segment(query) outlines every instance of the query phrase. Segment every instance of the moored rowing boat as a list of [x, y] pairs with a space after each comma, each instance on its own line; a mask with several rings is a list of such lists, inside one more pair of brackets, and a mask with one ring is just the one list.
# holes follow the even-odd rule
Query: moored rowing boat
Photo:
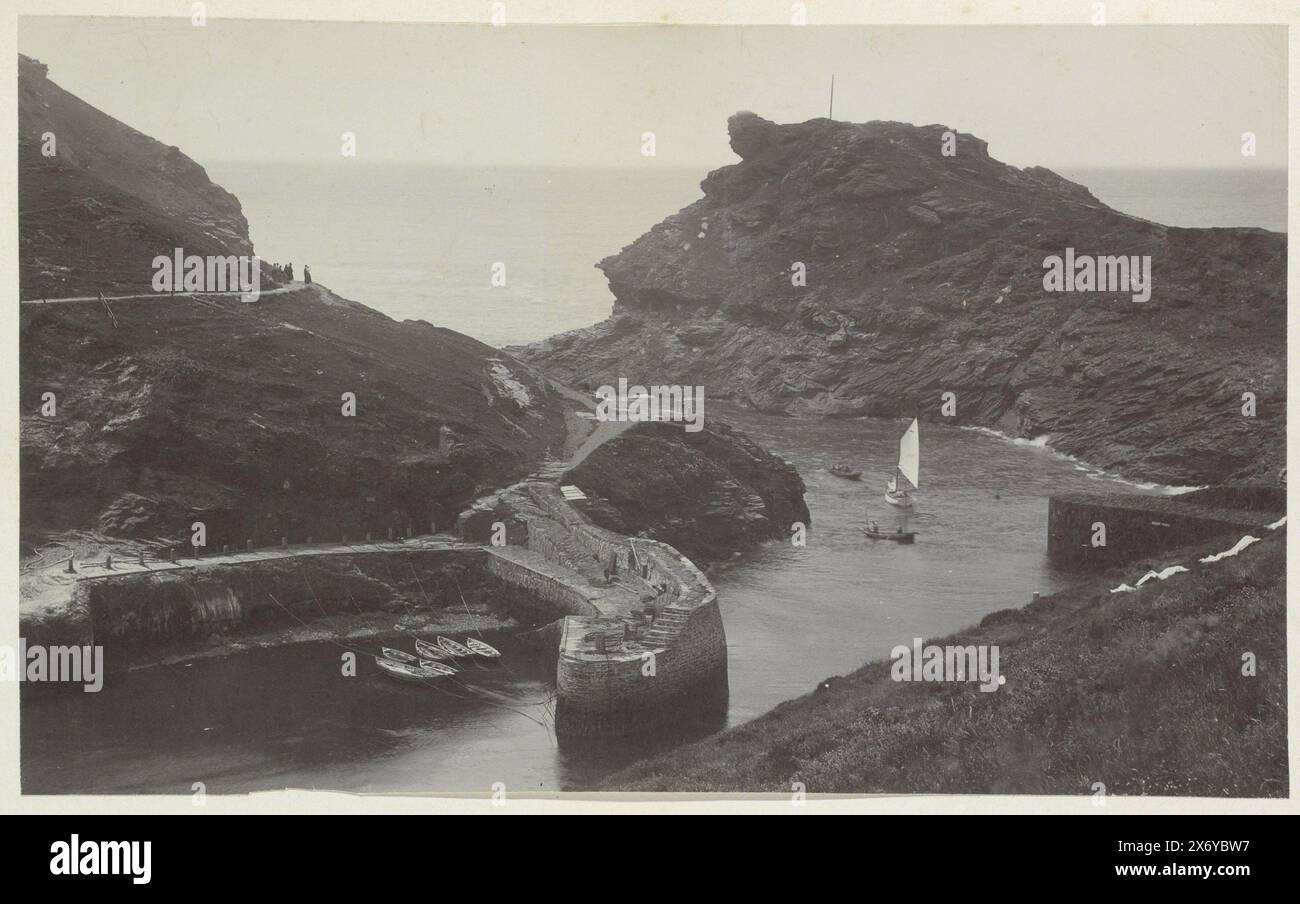
[[430, 662], [426, 665], [414, 665], [384, 657], [375, 657], [376, 664], [384, 675], [395, 680], [407, 682], [424, 682], [434, 679], [454, 674], [455, 670], [443, 664]]
[[498, 650], [486, 643], [477, 639], [471, 638], [466, 641], [466, 645], [473, 653], [483, 657], [492, 658], [499, 658], [501, 654]]
[[475, 654], [464, 645], [443, 636], [438, 636], [437, 639], [438, 646], [454, 659], [471, 657]]
[[417, 652], [421, 658], [429, 660], [441, 661], [445, 661], [451, 658], [451, 654], [434, 643], [419, 639], [415, 639], [415, 645]]

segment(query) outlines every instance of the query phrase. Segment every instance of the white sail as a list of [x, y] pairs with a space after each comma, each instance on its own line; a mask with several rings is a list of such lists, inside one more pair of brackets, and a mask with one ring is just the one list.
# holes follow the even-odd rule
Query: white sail
[[919, 436], [918, 421], [914, 419], [900, 441], [899, 451], [898, 472], [914, 487], [919, 487]]

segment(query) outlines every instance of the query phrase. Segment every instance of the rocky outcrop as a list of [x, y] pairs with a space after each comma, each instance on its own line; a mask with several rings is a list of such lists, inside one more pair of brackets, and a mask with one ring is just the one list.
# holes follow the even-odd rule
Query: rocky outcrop
[[[239, 200], [209, 179], [204, 169], [174, 146], [168, 146], [103, 113], [51, 82], [45, 65], [20, 54], [18, 72], [19, 145], [20, 295], [23, 299], [148, 292], [154, 272], [151, 264], [156, 254], [171, 256], [177, 247], [198, 255], [252, 255], [253, 248]], [[274, 285], [266, 271], [263, 275], [263, 288]]]
[[744, 434], [716, 421], [697, 433], [686, 432], [678, 423], [644, 422], [604, 443], [561, 479], [578, 486], [592, 499], [583, 509], [594, 522], [610, 530], [660, 540], [701, 561], [720, 560], [741, 549], [767, 540], [788, 538], [794, 522], [810, 523], [810, 514], [804, 499], [805, 485], [792, 465], [756, 445]]
[[[823, 119], [783, 126], [743, 112], [730, 119], [731, 145], [743, 161], [711, 172], [702, 183], [704, 196], [600, 264], [616, 300], [608, 321], [533, 345], [519, 354], [564, 380], [598, 386], [630, 373], [645, 381], [703, 385], [710, 397], [730, 397], [769, 412], [797, 415], [942, 417], [943, 393], [955, 393], [956, 413], [944, 422], [986, 426], [1024, 437], [1050, 436], [1051, 446], [1115, 472], [1180, 483], [1277, 476], [1285, 458], [1285, 236], [1258, 229], [1186, 229], [1163, 226], [1109, 209], [1082, 187], [1038, 166], [1020, 170], [991, 158], [984, 140], [954, 132], [955, 156], [943, 155], [948, 129], [891, 122], [845, 123]], [[1044, 259], [1069, 248], [1081, 255], [1151, 255], [1151, 300], [1135, 304], [1130, 293], [1045, 292]], [[1242, 416], [1243, 393], [1254, 393], [1256, 417]]]

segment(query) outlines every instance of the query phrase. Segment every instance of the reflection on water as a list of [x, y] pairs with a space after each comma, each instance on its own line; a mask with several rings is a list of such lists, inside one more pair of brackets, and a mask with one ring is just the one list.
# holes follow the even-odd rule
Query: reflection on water
[[[342, 676], [342, 648], [330, 643], [311, 643], [111, 676], [99, 695], [23, 687], [21, 732], [24, 792], [156, 792], [188, 794], [196, 781], [215, 794], [290, 787], [383, 792], [489, 792], [497, 781], [514, 794], [583, 788], [630, 761], [718, 729], [719, 724], [688, 724], [669, 736], [559, 748], [552, 733], [554, 684], [541, 658], [504, 633], [484, 635], [505, 654], [503, 666], [469, 668], [453, 682], [413, 688], [383, 680], [370, 659], [359, 655], [357, 677]], [[711, 413], [746, 431], [760, 444], [792, 460], [805, 479], [812, 522], [805, 549], [774, 542], [713, 570], [729, 641], [730, 724], [752, 718], [782, 701], [807, 692], [826, 676], [846, 673], [916, 636], [936, 637], [977, 621], [987, 612], [1026, 604], [1034, 591], [1048, 593], [1068, 582], [1045, 561], [1047, 495], [1072, 490], [1137, 491], [1105, 479], [1043, 449], [1016, 445], [971, 431], [921, 424], [921, 490], [906, 526], [919, 532], [915, 546], [865, 540], [859, 529], [870, 518], [891, 529], [898, 514], [882, 500], [883, 484], [892, 471], [905, 421], [782, 419], [713, 404]], [[824, 470], [840, 460], [864, 471], [861, 482], [844, 481]], [[345, 642], [374, 653], [381, 644], [375, 640]], [[410, 647], [409, 641], [391, 637], [385, 644]]]

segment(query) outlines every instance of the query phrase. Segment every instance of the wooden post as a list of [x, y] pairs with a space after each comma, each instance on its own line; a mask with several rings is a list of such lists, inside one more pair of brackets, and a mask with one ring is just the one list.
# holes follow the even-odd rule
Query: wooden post
[[74, 557], [70, 555], [67, 561], [67, 573], [75, 573], [74, 561]]
[[253, 549], [253, 539], [246, 539], [246, 551], [251, 552]]

